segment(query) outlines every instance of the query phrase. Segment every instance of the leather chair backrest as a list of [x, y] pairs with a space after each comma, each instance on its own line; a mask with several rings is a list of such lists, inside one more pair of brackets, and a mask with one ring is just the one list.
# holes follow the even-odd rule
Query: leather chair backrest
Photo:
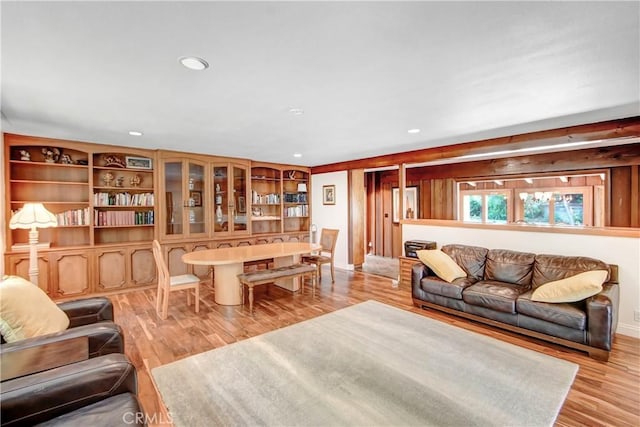
[[610, 268], [608, 264], [596, 259], [586, 257], [540, 254], [536, 256], [533, 273], [532, 285], [534, 289], [541, 285], [549, 282], [563, 279], [583, 272], [595, 270], [607, 270], [607, 281], [610, 281]]
[[488, 251], [484, 279], [509, 283], [529, 288], [531, 284], [533, 273], [533, 267], [536, 255], [532, 253], [520, 252], [509, 250], [497, 249], [493, 249]]
[[472, 246], [457, 244], [450, 244], [442, 246], [441, 250], [448, 255], [467, 273], [468, 277], [476, 280], [482, 280], [484, 276], [485, 265], [488, 249], [481, 247]]

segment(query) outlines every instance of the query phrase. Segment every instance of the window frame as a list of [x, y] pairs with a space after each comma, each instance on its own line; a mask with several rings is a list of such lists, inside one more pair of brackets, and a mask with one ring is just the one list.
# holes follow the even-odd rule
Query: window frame
[[[473, 196], [477, 195], [482, 197], [482, 217], [480, 222], [474, 221], [466, 221], [481, 224], [496, 224], [498, 225], [512, 223], [514, 216], [514, 189], [483, 189], [479, 190], [458, 190], [458, 219], [464, 221], [464, 205], [463, 201], [465, 196]], [[507, 218], [505, 223], [488, 220], [488, 209], [487, 196], [491, 195], [501, 195], [506, 196], [507, 206]]]
[[[524, 216], [524, 201], [518, 196], [522, 192], [532, 193], [539, 192], [551, 192], [554, 196], [556, 193], [563, 194], [575, 194], [579, 193], [583, 195], [583, 223], [580, 225], [567, 225], [572, 227], [587, 226], [592, 226], [594, 221], [593, 186], [577, 186], [575, 187], [555, 187], [515, 188], [514, 191], [515, 218], [518, 218], [518, 221], [525, 221]], [[549, 223], [536, 223], [539, 225], [558, 225], [555, 221], [555, 197], [552, 196], [549, 202]]]

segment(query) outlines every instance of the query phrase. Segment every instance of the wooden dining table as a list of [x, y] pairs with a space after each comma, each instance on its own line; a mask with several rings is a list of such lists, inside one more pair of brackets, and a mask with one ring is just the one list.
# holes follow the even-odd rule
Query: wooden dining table
[[[242, 305], [242, 288], [237, 276], [244, 272], [244, 262], [274, 259], [274, 267], [280, 267], [300, 262], [300, 256], [321, 249], [321, 244], [294, 242], [279, 242], [265, 244], [201, 250], [188, 253], [182, 256], [182, 261], [188, 264], [213, 266], [214, 272], [214, 299], [217, 304], [224, 305]], [[299, 278], [277, 280], [275, 284], [291, 291], [296, 291], [300, 288]]]

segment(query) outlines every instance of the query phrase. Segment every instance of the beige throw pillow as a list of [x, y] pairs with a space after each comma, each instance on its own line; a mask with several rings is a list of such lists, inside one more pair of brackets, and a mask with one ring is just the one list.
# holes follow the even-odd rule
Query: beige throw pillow
[[12, 342], [33, 337], [66, 330], [69, 324], [68, 316], [37, 286], [18, 276], [4, 276], [0, 282], [0, 332], [7, 342]]
[[450, 283], [457, 278], [467, 277], [466, 273], [450, 256], [438, 249], [432, 250], [422, 250], [416, 251], [418, 258], [426, 265], [440, 278]]
[[538, 287], [533, 293], [531, 299], [534, 301], [556, 303], [574, 302], [579, 301], [599, 293], [602, 289], [602, 285], [607, 278], [608, 272], [604, 270], [595, 270], [584, 272], [564, 279], [546, 283]]

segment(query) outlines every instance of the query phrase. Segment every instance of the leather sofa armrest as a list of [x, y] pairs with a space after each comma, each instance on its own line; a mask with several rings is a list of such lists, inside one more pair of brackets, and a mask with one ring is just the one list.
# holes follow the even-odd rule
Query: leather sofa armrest
[[586, 305], [588, 324], [588, 337], [589, 345], [609, 351], [611, 350], [612, 343], [618, 320], [619, 294], [619, 285], [616, 283], [609, 283], [604, 284], [602, 291], [594, 296], [587, 299]]
[[105, 321], [114, 321], [112, 302], [108, 298], [102, 297], [94, 297], [58, 303], [58, 307], [66, 313], [69, 318], [70, 322], [69, 328]]
[[122, 354], [112, 354], [88, 360], [3, 382], [0, 394], [2, 403], [2, 425], [32, 425], [43, 422], [121, 393], [137, 394], [137, 375], [134, 365]]
[[17, 351], [24, 348], [36, 347], [45, 344], [82, 336], [88, 337], [89, 358], [92, 358], [113, 353], [124, 353], [124, 340], [122, 332], [119, 326], [112, 322], [102, 322], [95, 324], [85, 325], [59, 332], [26, 339], [9, 343], [5, 343], [0, 346], [0, 352], [11, 351]]
[[423, 278], [434, 274], [424, 263], [420, 262], [416, 263], [412, 266], [411, 275], [411, 279], [412, 289], [420, 289], [420, 283]]

